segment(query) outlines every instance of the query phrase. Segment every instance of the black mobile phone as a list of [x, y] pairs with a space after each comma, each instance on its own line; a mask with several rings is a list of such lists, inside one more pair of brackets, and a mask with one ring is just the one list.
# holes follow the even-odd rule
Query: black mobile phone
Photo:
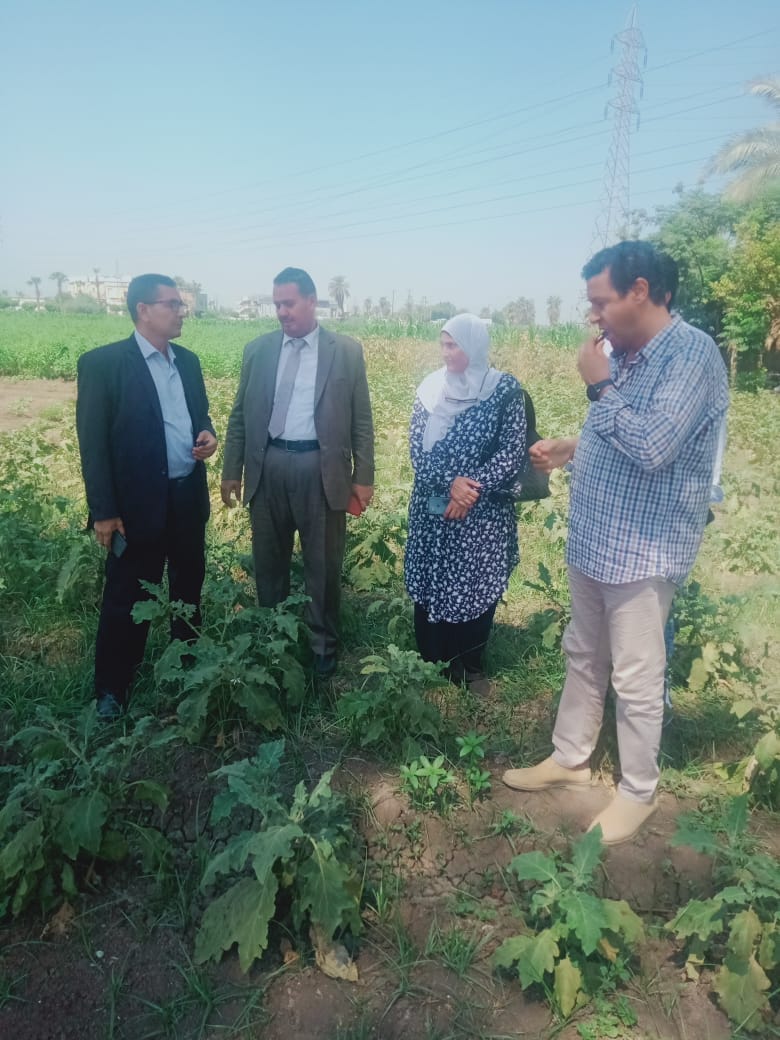
[[118, 529], [115, 529], [112, 534], [111, 543], [111, 551], [116, 558], [120, 558], [127, 549], [127, 540]]

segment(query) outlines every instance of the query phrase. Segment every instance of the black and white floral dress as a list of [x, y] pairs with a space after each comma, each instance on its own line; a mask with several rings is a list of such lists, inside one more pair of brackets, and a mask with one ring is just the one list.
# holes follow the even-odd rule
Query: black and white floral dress
[[[526, 422], [521, 387], [514, 377], [504, 373], [491, 396], [460, 414], [447, 434], [428, 451], [423, 450], [423, 437], [429, 414], [418, 397], [415, 401], [410, 426], [410, 453], [415, 475], [409, 511], [409, 531], [405, 554], [405, 584], [412, 600], [426, 608], [430, 622], [462, 623], [477, 618], [497, 602], [507, 589], [510, 575], [519, 560], [516, 518], [512, 499], [497, 493], [518, 474], [526, 454]], [[463, 520], [453, 520], [429, 513], [429, 498], [433, 495], [449, 497], [450, 486], [457, 476], [465, 476], [482, 483], [480, 498]]]

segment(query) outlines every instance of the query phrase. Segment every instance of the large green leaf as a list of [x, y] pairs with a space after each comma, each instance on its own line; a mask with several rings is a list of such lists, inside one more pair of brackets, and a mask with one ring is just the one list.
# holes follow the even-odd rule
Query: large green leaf
[[696, 936], [704, 940], [723, 930], [722, 908], [719, 902], [712, 900], [703, 901], [691, 899], [665, 927], [681, 938]]
[[546, 929], [533, 937], [517, 961], [517, 968], [522, 987], [526, 988], [534, 983], [542, 982], [546, 973], [553, 973], [555, 960], [559, 955], [559, 947], [551, 931]]
[[246, 973], [254, 962], [268, 946], [268, 925], [274, 913], [278, 885], [275, 875], [269, 874], [264, 885], [251, 878], [241, 880], [208, 906], [196, 937], [194, 958], [197, 965], [210, 959], [219, 960], [223, 952], [237, 942], [241, 970]]
[[110, 806], [108, 798], [101, 791], [93, 791], [88, 794], [68, 800], [63, 807], [57, 829], [57, 838], [62, 849], [69, 858], [75, 859], [81, 848], [97, 856], [100, 849], [102, 832]]
[[236, 686], [233, 694], [235, 701], [244, 708], [250, 721], [270, 731], [278, 730], [282, 726], [284, 719], [278, 704], [273, 697], [262, 686], [246, 684]]
[[758, 1029], [762, 1020], [760, 1012], [769, 1005], [766, 992], [770, 987], [770, 981], [755, 959], [751, 957], [741, 972], [735, 972], [725, 965], [717, 972], [713, 986], [720, 999], [722, 1005], [731, 1020], [748, 1029]]
[[558, 907], [565, 916], [566, 925], [578, 938], [584, 953], [588, 956], [595, 951], [604, 931], [608, 926], [608, 921], [601, 899], [589, 893], [576, 889], [570, 889], [559, 896]]
[[589, 881], [602, 856], [603, 848], [600, 831], [594, 830], [585, 833], [582, 838], [575, 843], [572, 850], [571, 869], [575, 882], [582, 885]]
[[43, 821], [41, 816], [27, 822], [0, 851], [0, 886], [26, 869], [41, 869], [44, 862], [42, 854], [43, 834]]
[[203, 684], [180, 702], [177, 711], [177, 716], [187, 739], [192, 743], [200, 737], [204, 726], [208, 708], [210, 689], [209, 685]]
[[169, 841], [157, 828], [133, 825], [131, 832], [131, 846], [141, 859], [142, 868], [147, 874], [157, 870], [170, 859], [172, 851]]
[[286, 861], [292, 856], [296, 840], [304, 837], [304, 831], [295, 822], [279, 825], [269, 826], [256, 835], [256, 840], [249, 849], [252, 860], [251, 865], [257, 879], [262, 883], [278, 861]]
[[522, 854], [513, 858], [509, 865], [509, 869], [521, 880], [552, 881], [558, 883], [558, 867], [554, 859], [538, 851]]
[[752, 909], [748, 909], [736, 914], [732, 921], [726, 963], [734, 970], [739, 970], [739, 965], [750, 960], [756, 944], [761, 935], [762, 929], [761, 921]]
[[359, 905], [351, 885], [351, 869], [337, 860], [327, 842], [313, 842], [313, 854], [298, 867], [297, 884], [300, 895], [295, 907], [295, 913], [298, 923], [309, 910], [312, 922], [320, 926], [323, 932], [330, 938], [344, 923], [349, 923], [354, 931], [360, 927]]
[[511, 937], [505, 940], [494, 952], [492, 959], [494, 967], [507, 969], [511, 969], [515, 963], [524, 955], [528, 945], [533, 941], [533, 936], [524, 934]]
[[644, 940], [644, 927], [642, 921], [625, 900], [618, 900], [602, 899], [602, 908], [606, 918], [608, 930], [615, 934], [623, 936], [627, 943], [632, 946]]
[[754, 749], [754, 754], [760, 768], [765, 771], [770, 769], [775, 762], [780, 758], [780, 734], [774, 731], [769, 731], [759, 740]]
[[765, 970], [770, 971], [780, 965], [780, 923], [765, 923], [758, 953], [758, 961]]
[[579, 996], [582, 990], [582, 975], [579, 968], [567, 957], [557, 963], [554, 970], [554, 993], [561, 1015], [567, 1019], [577, 1004]]

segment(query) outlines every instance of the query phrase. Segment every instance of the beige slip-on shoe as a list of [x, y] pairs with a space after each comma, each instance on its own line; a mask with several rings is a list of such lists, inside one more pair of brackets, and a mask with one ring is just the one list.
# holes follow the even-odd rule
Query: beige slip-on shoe
[[650, 803], [643, 803], [630, 800], [617, 793], [612, 801], [590, 824], [588, 831], [592, 830], [597, 826], [601, 827], [603, 845], [617, 845], [628, 841], [633, 838], [658, 807], [657, 799]]
[[590, 784], [591, 778], [591, 772], [589, 768], [569, 769], [558, 764], [552, 757], [549, 757], [534, 767], [507, 770], [503, 775], [502, 779], [504, 784], [513, 789], [524, 791], [538, 791], [555, 788], [575, 788]]

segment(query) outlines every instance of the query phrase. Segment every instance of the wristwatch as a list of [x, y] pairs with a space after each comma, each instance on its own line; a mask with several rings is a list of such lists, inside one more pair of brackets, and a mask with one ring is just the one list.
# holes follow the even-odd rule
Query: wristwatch
[[596, 402], [600, 399], [599, 394], [606, 386], [614, 385], [614, 381], [610, 378], [606, 378], [586, 387], [587, 398], [592, 402]]

